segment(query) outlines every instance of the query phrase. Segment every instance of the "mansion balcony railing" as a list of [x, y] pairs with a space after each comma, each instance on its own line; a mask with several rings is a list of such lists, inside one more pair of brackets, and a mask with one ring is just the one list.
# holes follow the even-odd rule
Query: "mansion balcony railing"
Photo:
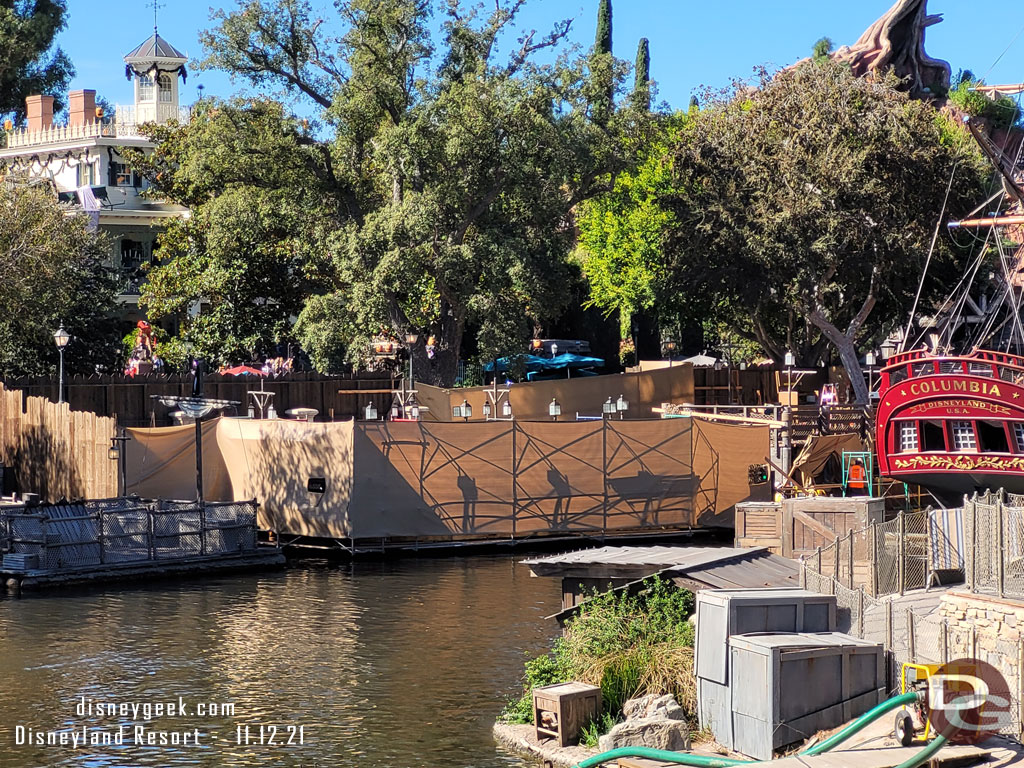
[[163, 124], [173, 120], [183, 125], [190, 123], [191, 109], [187, 107], [176, 107], [172, 105], [157, 104], [138, 107], [133, 105], [116, 107], [116, 114], [113, 120], [74, 125], [57, 125], [37, 131], [30, 131], [26, 128], [19, 128], [6, 132], [6, 147], [9, 149], [77, 141], [82, 139], [102, 137], [110, 138], [141, 137], [140, 126], [152, 122]]

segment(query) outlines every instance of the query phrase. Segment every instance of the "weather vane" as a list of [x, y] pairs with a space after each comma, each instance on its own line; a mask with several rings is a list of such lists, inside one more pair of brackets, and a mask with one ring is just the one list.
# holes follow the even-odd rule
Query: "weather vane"
[[154, 20], [154, 33], [157, 34], [157, 21], [158, 9], [164, 7], [164, 4], [158, 2], [158, 0], [152, 0], [151, 4], [153, 8]]

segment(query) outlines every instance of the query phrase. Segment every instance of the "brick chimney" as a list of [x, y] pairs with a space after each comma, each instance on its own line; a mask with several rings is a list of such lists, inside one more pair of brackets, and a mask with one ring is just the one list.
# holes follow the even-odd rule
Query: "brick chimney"
[[53, 122], [53, 107], [54, 97], [46, 95], [33, 95], [26, 97], [26, 101], [28, 124], [28, 131], [34, 132], [50, 128]]
[[69, 126], [82, 126], [96, 121], [95, 111], [96, 107], [95, 100], [96, 91], [88, 88], [69, 92]]

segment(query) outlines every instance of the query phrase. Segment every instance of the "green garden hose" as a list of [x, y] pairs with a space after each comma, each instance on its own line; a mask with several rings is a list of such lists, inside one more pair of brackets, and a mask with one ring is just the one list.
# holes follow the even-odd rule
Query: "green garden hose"
[[895, 709], [912, 704], [917, 700], [918, 696], [917, 692], [909, 692], [891, 698], [879, 704], [827, 739], [799, 753], [802, 756], [813, 756], [829, 751], [883, 715]]
[[702, 768], [729, 768], [741, 765], [746, 766], [756, 764], [752, 761], [700, 755], [684, 752], [675, 752], [645, 747], [622, 747], [605, 752], [584, 760], [577, 764], [576, 768], [591, 768], [611, 760], [624, 757], [633, 757], [646, 758]]
[[[700, 768], [730, 768], [735, 765], [750, 768], [757, 766], [769, 766], [771, 761], [760, 762], [756, 761], [699, 755], [686, 752], [674, 752], [644, 747], [620, 747], [581, 761], [575, 768], [593, 768], [605, 762], [623, 757], [634, 757], [647, 758]], [[911, 692], [890, 698], [870, 710], [829, 738], [800, 753], [801, 756], [814, 756], [829, 751], [879, 718], [897, 708], [911, 704], [918, 698], [919, 693]], [[915, 768], [927, 760], [946, 743], [946, 737], [941, 734], [917, 754], [896, 768]]]

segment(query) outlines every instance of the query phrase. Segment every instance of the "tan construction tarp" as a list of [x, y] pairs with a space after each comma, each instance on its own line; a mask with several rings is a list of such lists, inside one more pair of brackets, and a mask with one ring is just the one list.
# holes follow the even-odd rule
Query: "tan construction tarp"
[[[261, 525], [287, 534], [347, 539], [518, 536], [551, 532], [732, 526], [734, 503], [768, 496], [766, 487], [749, 486], [747, 470], [750, 463], [761, 463], [768, 450], [768, 427], [708, 423], [695, 419], [552, 422], [501, 421], [468, 423], [380, 422], [309, 423], [224, 418], [203, 426], [210, 499], [258, 499]], [[129, 487], [145, 495], [166, 495], [156, 490], [187, 487], [194, 462], [191, 427], [133, 431], [133, 458], [129, 463]], [[324, 494], [308, 491], [309, 478], [324, 478]]]
[[[354, 421], [310, 423], [304, 421], [221, 419], [217, 434], [217, 442], [226, 465], [235, 499], [255, 499], [260, 503], [259, 516], [261, 526], [272, 530], [321, 538], [349, 538], [352, 531], [349, 515], [353, 476], [353, 443]], [[310, 479], [324, 481], [324, 493], [310, 492]]]
[[[127, 429], [126, 456], [126, 493], [148, 498], [177, 499], [196, 499], [196, 485], [195, 426], [191, 424], [182, 426]], [[217, 427], [224, 419], [217, 418], [202, 423], [203, 476], [204, 498], [214, 501], [240, 500], [247, 497], [234, 497], [224, 461], [217, 443]]]
[[803, 449], [793, 463], [791, 476], [803, 487], [813, 484], [814, 480], [824, 469], [829, 459], [834, 455], [839, 463], [844, 451], [864, 451], [864, 445], [858, 433], [831, 435], [819, 435], [811, 436]]

